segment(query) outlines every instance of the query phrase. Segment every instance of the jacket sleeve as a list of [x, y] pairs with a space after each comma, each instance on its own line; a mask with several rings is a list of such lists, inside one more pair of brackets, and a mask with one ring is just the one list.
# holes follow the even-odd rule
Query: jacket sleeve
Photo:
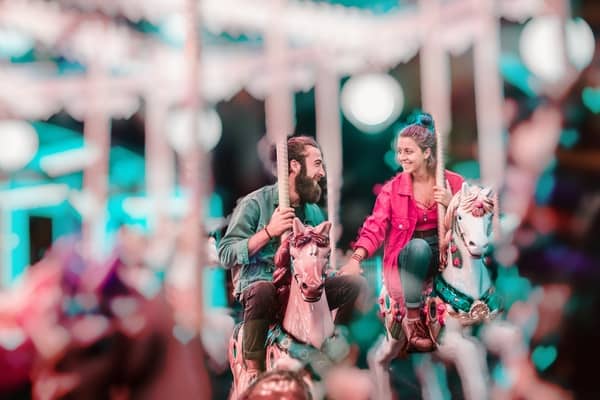
[[256, 229], [258, 224], [259, 210], [258, 203], [252, 199], [243, 199], [234, 211], [229, 225], [224, 236], [220, 241], [218, 247], [218, 254], [221, 265], [225, 268], [228, 269], [241, 265], [249, 264], [248, 243], [249, 238], [256, 233]]
[[354, 244], [353, 248], [363, 247], [367, 252], [370, 258], [384, 241], [389, 226], [391, 211], [391, 199], [390, 186], [383, 188], [377, 197], [372, 213], [367, 218], [360, 229], [358, 238]]

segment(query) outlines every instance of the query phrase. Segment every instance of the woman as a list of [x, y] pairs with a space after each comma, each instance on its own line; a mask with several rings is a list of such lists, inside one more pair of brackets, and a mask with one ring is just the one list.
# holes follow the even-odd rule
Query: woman
[[423, 288], [423, 282], [436, 271], [439, 263], [439, 254], [437, 224], [437, 203], [447, 207], [454, 193], [460, 189], [464, 178], [449, 171], [445, 171], [446, 188], [435, 185], [436, 158], [436, 138], [433, 121], [430, 115], [424, 113], [417, 116], [416, 122], [405, 127], [399, 132], [396, 142], [397, 159], [404, 170], [384, 185], [378, 195], [371, 215], [366, 219], [354, 244], [354, 252], [348, 262], [341, 269], [340, 274], [353, 274], [360, 273], [360, 263], [364, 258], [372, 256], [384, 242], [384, 283], [391, 298], [400, 304], [400, 315], [407, 318], [404, 324], [397, 320], [389, 330], [396, 340], [403, 329], [408, 341], [408, 351], [431, 351], [435, 348], [432, 340], [425, 332], [420, 316], [421, 293]]

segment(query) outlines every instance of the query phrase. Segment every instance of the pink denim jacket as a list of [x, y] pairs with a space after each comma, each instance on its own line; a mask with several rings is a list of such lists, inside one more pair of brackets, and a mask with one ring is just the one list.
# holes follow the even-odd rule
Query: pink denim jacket
[[[413, 195], [411, 176], [407, 173], [400, 173], [385, 183], [377, 197], [372, 213], [365, 221], [360, 229], [358, 238], [354, 244], [354, 248], [363, 247], [370, 258], [384, 242], [383, 271], [384, 283], [391, 298], [404, 305], [404, 297], [398, 269], [398, 257], [401, 251], [410, 240], [416, 227], [417, 213], [415, 202], [410, 200]], [[461, 188], [464, 178], [456, 173], [446, 170], [445, 175], [453, 195]]]

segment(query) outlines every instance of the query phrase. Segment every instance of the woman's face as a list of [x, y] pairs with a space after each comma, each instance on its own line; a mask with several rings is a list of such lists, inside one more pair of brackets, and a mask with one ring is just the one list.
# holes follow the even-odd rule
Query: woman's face
[[431, 149], [428, 148], [423, 151], [421, 149], [413, 139], [408, 137], [399, 137], [396, 144], [397, 156], [398, 161], [402, 167], [404, 172], [413, 173], [427, 170], [427, 163], [426, 161], [429, 157], [431, 153]]

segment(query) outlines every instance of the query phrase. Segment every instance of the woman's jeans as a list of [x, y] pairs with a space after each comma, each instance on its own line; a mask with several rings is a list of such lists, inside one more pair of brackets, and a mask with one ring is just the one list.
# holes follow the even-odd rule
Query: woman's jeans
[[407, 308], [418, 308], [421, 303], [421, 298], [423, 287], [423, 283], [435, 273], [439, 264], [439, 254], [438, 237], [435, 235], [422, 238], [412, 238], [399, 254], [398, 262], [400, 270], [400, 275], [406, 304]]

